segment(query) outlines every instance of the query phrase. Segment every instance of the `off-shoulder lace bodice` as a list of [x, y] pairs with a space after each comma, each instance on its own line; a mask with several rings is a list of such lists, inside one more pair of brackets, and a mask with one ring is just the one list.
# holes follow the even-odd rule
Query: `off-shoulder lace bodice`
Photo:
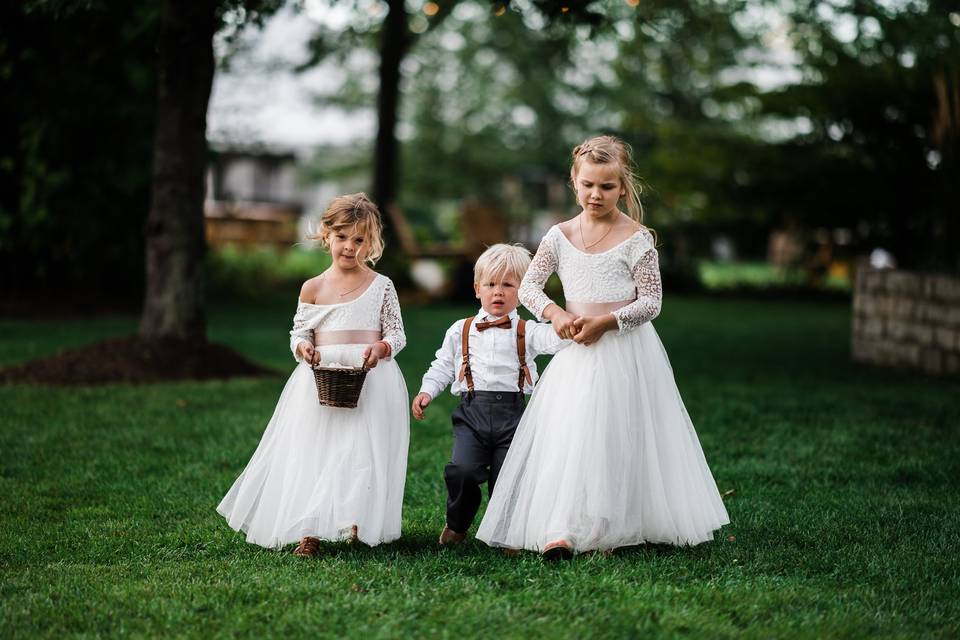
[[393, 357], [405, 346], [406, 341], [400, 308], [395, 288], [391, 280], [385, 276], [378, 274], [374, 280], [361, 295], [353, 300], [343, 303], [319, 305], [299, 301], [290, 336], [290, 346], [295, 358], [300, 361], [296, 348], [302, 340], [312, 341], [313, 332], [317, 329], [326, 331], [349, 330], [368, 330], [381, 332], [383, 340], [390, 344]]
[[606, 303], [636, 300], [614, 312], [621, 334], [657, 317], [661, 308], [662, 292], [657, 253], [652, 234], [646, 229], [639, 230], [629, 238], [607, 251], [594, 254], [586, 253], [574, 247], [557, 226], [553, 226], [544, 237], [521, 285], [519, 292], [520, 300], [538, 319], [542, 319], [545, 308], [553, 302], [542, 290], [551, 273], [558, 272], [566, 300], [584, 303]]

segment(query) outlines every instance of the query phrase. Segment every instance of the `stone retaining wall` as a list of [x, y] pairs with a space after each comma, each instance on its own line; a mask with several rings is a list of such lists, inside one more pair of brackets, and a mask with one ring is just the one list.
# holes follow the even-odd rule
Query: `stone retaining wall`
[[960, 374], [960, 278], [893, 270], [876, 270], [860, 268], [857, 275], [853, 301], [852, 356], [855, 361], [882, 365], [914, 368], [933, 374]]

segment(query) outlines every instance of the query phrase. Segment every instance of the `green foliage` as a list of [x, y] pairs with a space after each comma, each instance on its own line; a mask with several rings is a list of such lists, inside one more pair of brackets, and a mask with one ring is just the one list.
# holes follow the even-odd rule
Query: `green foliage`
[[0, 156], [0, 267], [10, 277], [2, 278], [4, 291], [99, 289], [103, 293], [126, 294], [139, 290], [143, 276], [142, 227], [148, 205], [155, 92], [154, 41], [158, 25], [158, 6], [153, 3], [131, 3], [108, 0], [94, 3], [51, 2], [3, 3], [0, 13], [0, 92], [10, 98], [0, 102], [0, 139], [5, 140]]
[[[37, 0], [0, 4], [0, 92], [7, 98], [0, 103], [0, 269], [6, 275], [0, 282], [3, 293], [54, 294], [63, 291], [96, 291], [101, 296], [135, 297], [142, 289], [144, 278], [144, 226], [149, 205], [157, 86], [155, 65], [162, 1], [128, 3], [120, 0]], [[227, 41], [246, 24], [257, 23], [280, 6], [284, 0], [224, 0], [217, 4], [218, 17], [229, 27], [223, 37]]]
[[286, 251], [279, 251], [270, 247], [247, 250], [226, 247], [208, 252], [207, 268], [211, 294], [219, 298], [234, 296], [253, 297], [272, 292], [287, 292], [292, 296], [296, 294], [304, 281], [321, 273], [331, 264], [329, 255], [321, 250], [297, 247]]
[[[960, 86], [960, 7], [954, 0], [894, 3], [875, 1], [828, 3], [812, 0], [786, 5], [770, 2], [642, 2], [635, 8], [619, 2], [460, 1], [438, 22], [411, 13], [411, 28], [429, 24], [404, 60], [402, 203], [428, 228], [431, 202], [471, 196], [494, 200], [518, 222], [555, 205], [544, 196], [542, 186], [549, 180], [565, 182], [571, 146], [590, 135], [610, 131], [632, 142], [641, 172], [652, 187], [647, 194], [648, 222], [662, 232], [664, 257], [676, 268], [693, 268], [671, 239], [722, 229], [746, 251], [759, 258], [771, 228], [847, 228], [853, 232], [853, 251], [861, 253], [879, 244], [893, 250], [905, 267], [960, 269], [954, 238], [959, 236], [957, 162], [956, 86]], [[335, 34], [326, 33], [316, 56], [335, 55], [351, 70], [347, 87], [329, 99], [346, 106], [370, 106], [375, 96], [374, 67], [365, 56], [351, 57], [357, 45], [375, 49], [376, 22], [365, 17], [345, 33], [347, 45], [337, 47]], [[753, 71], [764, 71], [774, 53], [788, 59], [784, 66], [799, 73], [799, 80], [772, 90], [755, 85]], [[504, 197], [503, 178], [519, 176], [530, 189]], [[772, 34], [768, 16], [784, 19]], [[937, 98], [938, 82], [946, 99]]]
[[[746, 193], [770, 209], [780, 203], [784, 218], [799, 220], [808, 225], [845, 226], [855, 231], [857, 241], [864, 246], [885, 245], [907, 267], [960, 271], [960, 255], [956, 243], [960, 222], [957, 218], [960, 123], [942, 120], [942, 111], [957, 113], [960, 82], [960, 4], [953, 1], [887, 3], [882, 1], [864, 0], [841, 5], [809, 1], [797, 3], [790, 15], [792, 44], [803, 60], [803, 81], [763, 96], [763, 114], [803, 125], [797, 134], [752, 159]], [[944, 83], [947, 101], [941, 104], [936, 91], [937, 82]]]
[[[767, 262], [715, 262], [703, 260], [699, 262], [697, 268], [699, 280], [706, 289], [719, 291], [730, 290], [759, 292], [770, 291], [784, 292], [800, 290], [811, 287], [808, 273], [798, 268], [791, 269], [773, 266]], [[852, 284], [848, 278], [837, 276], [827, 276], [821, 284], [820, 288], [846, 292], [850, 292]]]
[[[651, 546], [549, 566], [530, 553], [510, 558], [472, 541], [460, 549], [441, 550], [434, 544], [444, 517], [442, 469], [449, 454], [450, 395], [437, 399], [424, 422], [412, 424], [402, 539], [373, 549], [329, 543], [313, 561], [248, 545], [213, 510], [252, 453], [293, 364], [286, 346], [293, 299], [277, 305], [252, 304], [217, 307], [210, 312], [211, 335], [284, 372], [281, 377], [259, 380], [67, 389], [1, 386], [0, 472], [5, 498], [0, 504], [0, 613], [5, 637], [65, 636], [452, 637], [742, 638], [873, 637], [882, 638], [955, 637], [960, 611], [958, 528], [960, 524], [960, 443], [953, 419], [960, 411], [958, 382], [857, 367], [848, 362], [849, 308], [845, 305], [773, 304], [669, 298], [657, 324], [720, 491], [735, 491], [725, 499], [732, 521], [713, 542], [687, 549]], [[6, 363], [135, 327], [134, 317], [68, 321], [0, 321], [0, 361]], [[409, 345], [398, 359], [413, 392], [447, 325], [471, 308], [405, 308]]]
[[[633, 144], [641, 171], [655, 187], [648, 197], [651, 223], [656, 227], [722, 221], [756, 226], [757, 210], [736, 199], [738, 165], [732, 161], [763, 145], [725, 119], [705, 116], [706, 104], [742, 111], [752, 106], [757, 91], [744, 83], [733, 89], [721, 75], [739, 64], [743, 50], [758, 43], [759, 35], [738, 29], [733, 21], [747, 7], [745, 2], [708, 3], [660, 2], [631, 7], [624, 3], [528, 3], [490, 3], [477, 0], [459, 2], [441, 22], [429, 21], [429, 30], [417, 39], [404, 61], [403, 135], [400, 199], [406, 210], [416, 213], [414, 222], [429, 228], [432, 203], [468, 197], [494, 201], [517, 222], [527, 222], [537, 213], [557, 209], [557, 194], [549, 194], [549, 185], [566, 183], [572, 146], [589, 136], [612, 131]], [[351, 67], [350, 47], [334, 48], [331, 34], [324, 35], [322, 53], [340, 52], [340, 61], [351, 69], [347, 86], [323, 98], [344, 106], [369, 105], [374, 97], [373, 69], [358, 55]], [[525, 187], [521, 193], [504, 194], [503, 180], [518, 177]], [[364, 40], [371, 49], [375, 40]]]

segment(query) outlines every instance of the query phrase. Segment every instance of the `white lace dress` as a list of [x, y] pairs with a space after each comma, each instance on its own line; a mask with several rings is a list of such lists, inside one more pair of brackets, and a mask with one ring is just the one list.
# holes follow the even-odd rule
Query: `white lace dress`
[[662, 294], [656, 249], [651, 235], [645, 229], [604, 253], [588, 254], [576, 249], [555, 225], [544, 238], [520, 288], [520, 300], [539, 320], [550, 301], [542, 289], [552, 272], [559, 273], [569, 310], [579, 308], [582, 315], [614, 311], [620, 330], [607, 332], [592, 346], [574, 344], [554, 357], [537, 385], [519, 425], [477, 535], [489, 545], [539, 551], [549, 542], [564, 539], [577, 551], [608, 549], [647, 542], [691, 545], [713, 539], [713, 531], [730, 521], [675, 383], [668, 357], [650, 321], [659, 314]]
[[[250, 461], [217, 508], [233, 529], [245, 532], [247, 541], [266, 547], [278, 547], [309, 535], [333, 541], [347, 537], [353, 524], [358, 526], [360, 540], [370, 546], [399, 538], [409, 436], [408, 397], [405, 381], [394, 359], [406, 342], [397, 296], [391, 280], [380, 274], [357, 299], [340, 304], [318, 305], [299, 302], [291, 336], [292, 351], [303, 340], [313, 340], [315, 329], [319, 335], [376, 338], [378, 332], [392, 347], [392, 356], [368, 372], [356, 409], [320, 406], [311, 367], [300, 360], [285, 386], [272, 417]], [[320, 345], [321, 363], [339, 363], [359, 366], [368, 340], [357, 343]]]

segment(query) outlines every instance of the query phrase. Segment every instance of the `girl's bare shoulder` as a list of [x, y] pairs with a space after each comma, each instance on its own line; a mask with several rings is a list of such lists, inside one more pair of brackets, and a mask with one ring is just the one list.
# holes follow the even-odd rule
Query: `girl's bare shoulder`
[[635, 233], [645, 228], [643, 224], [635, 220], [621, 211], [618, 218], [617, 225], [619, 230], [628, 230], [633, 233]]
[[299, 298], [300, 301], [310, 304], [314, 304], [321, 289], [321, 274], [305, 281], [302, 286], [300, 291]]
[[619, 225], [623, 230], [628, 232], [628, 236], [642, 232], [645, 236], [655, 237], [654, 231], [642, 223], [621, 212], [621, 216], [619, 221]]
[[574, 234], [576, 229], [576, 224], [577, 216], [566, 220], [555, 225], [556, 229], [562, 233], [568, 240], [572, 240]]

